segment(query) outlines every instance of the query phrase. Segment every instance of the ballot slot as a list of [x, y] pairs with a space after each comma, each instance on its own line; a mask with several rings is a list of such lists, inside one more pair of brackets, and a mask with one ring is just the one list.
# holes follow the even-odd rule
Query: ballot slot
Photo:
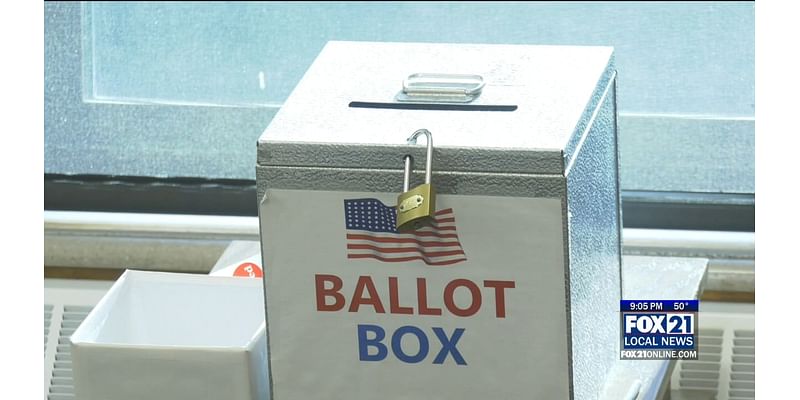
[[390, 109], [401, 110], [419, 110], [442, 111], [488, 111], [511, 112], [518, 110], [518, 105], [497, 105], [475, 104], [458, 104], [436, 103], [392, 103], [376, 102], [354, 101], [349, 103], [350, 108]]

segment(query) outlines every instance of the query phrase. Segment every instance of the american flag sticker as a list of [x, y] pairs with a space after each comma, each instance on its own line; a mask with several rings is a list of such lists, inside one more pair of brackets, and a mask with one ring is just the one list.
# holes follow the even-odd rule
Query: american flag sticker
[[395, 206], [387, 206], [377, 199], [367, 198], [361, 199], [344, 200], [347, 246], [347, 258], [352, 259], [373, 259], [385, 262], [403, 262], [419, 260], [430, 266], [443, 266], [456, 264], [467, 260], [465, 253], [459, 241], [457, 233], [454, 214], [452, 208], [440, 210], [435, 213], [435, 222], [410, 233], [398, 233], [396, 229], [396, 218], [397, 212]]

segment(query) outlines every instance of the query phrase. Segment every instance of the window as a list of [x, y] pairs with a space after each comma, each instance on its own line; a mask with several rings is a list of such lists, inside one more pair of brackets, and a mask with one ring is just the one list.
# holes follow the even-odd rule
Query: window
[[[369, 3], [196, 3], [124, 2], [58, 3], [45, 4], [45, 144], [46, 206], [54, 208], [88, 207], [98, 209], [146, 210], [161, 207], [170, 212], [198, 212], [190, 203], [204, 203], [196, 197], [219, 190], [216, 200], [200, 212], [255, 213], [255, 201], [246, 194], [254, 185], [255, 141], [327, 40], [415, 41], [426, 42], [597, 45], [615, 45], [619, 82], [619, 115], [621, 172], [626, 226], [692, 227], [753, 230], [754, 189], [754, 3]], [[134, 188], [142, 197], [119, 196], [116, 191]], [[158, 201], [146, 202], [147, 193], [161, 193]], [[170, 192], [177, 202], [166, 207], [170, 197]], [[672, 213], [653, 213], [654, 208]]]

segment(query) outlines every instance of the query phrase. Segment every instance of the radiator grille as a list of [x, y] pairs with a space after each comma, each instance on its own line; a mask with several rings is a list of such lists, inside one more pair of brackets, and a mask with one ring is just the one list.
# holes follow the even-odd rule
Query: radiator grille
[[60, 307], [54, 311], [53, 305], [45, 306], [45, 319], [46, 323], [45, 334], [45, 355], [47, 359], [47, 351], [53, 344], [48, 345], [49, 327], [54, 316], [58, 326], [57, 335], [52, 338], [55, 344], [55, 354], [53, 355], [52, 372], [50, 376], [47, 395], [47, 400], [74, 400], [74, 393], [71, 352], [69, 338], [91, 310], [91, 306], [73, 306], [67, 305]]
[[698, 360], [694, 361], [687, 360], [678, 362], [672, 377], [672, 390], [671, 395], [673, 400], [742, 400], [755, 398], [755, 344], [754, 315], [734, 313], [707, 313], [701, 312], [698, 319], [700, 327], [698, 334]]
[[45, 279], [44, 334], [44, 391], [46, 400], [75, 400], [72, 365], [72, 357], [69, 339], [97, 302], [101, 299], [113, 282]]

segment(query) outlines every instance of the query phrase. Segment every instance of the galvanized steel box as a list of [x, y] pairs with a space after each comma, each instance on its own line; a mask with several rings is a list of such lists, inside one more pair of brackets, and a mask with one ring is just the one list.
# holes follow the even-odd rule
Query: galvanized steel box
[[[620, 211], [613, 48], [605, 47], [329, 42], [258, 141], [257, 179], [263, 252], [272, 396], [277, 400], [300, 398], [449, 398], [597, 399], [610, 369], [618, 360], [620, 279]], [[438, 267], [423, 257], [436, 253], [422, 249], [406, 262], [380, 263], [374, 250], [368, 261], [351, 258], [360, 244], [351, 241], [350, 209], [366, 198], [391, 207], [402, 186], [402, 158], [405, 153], [424, 161], [424, 146], [407, 146], [405, 138], [421, 127], [434, 133], [433, 183], [438, 193], [437, 205], [454, 211], [462, 255], [452, 255], [453, 265]], [[486, 85], [472, 102], [399, 101], [403, 79], [419, 72], [481, 75]], [[433, 359], [439, 344], [460, 339], [441, 359]], [[401, 335], [392, 348], [392, 332], [409, 333], [417, 324], [428, 336]], [[434, 316], [423, 313], [422, 295], [442, 312]], [[501, 290], [491, 284], [499, 275], [516, 283]], [[484, 305], [479, 313], [447, 313], [476, 305]], [[385, 328], [385, 341], [378, 345], [375, 331]], [[422, 357], [426, 339], [430, 347], [431, 358]], [[376, 362], [383, 345], [389, 356]]]

